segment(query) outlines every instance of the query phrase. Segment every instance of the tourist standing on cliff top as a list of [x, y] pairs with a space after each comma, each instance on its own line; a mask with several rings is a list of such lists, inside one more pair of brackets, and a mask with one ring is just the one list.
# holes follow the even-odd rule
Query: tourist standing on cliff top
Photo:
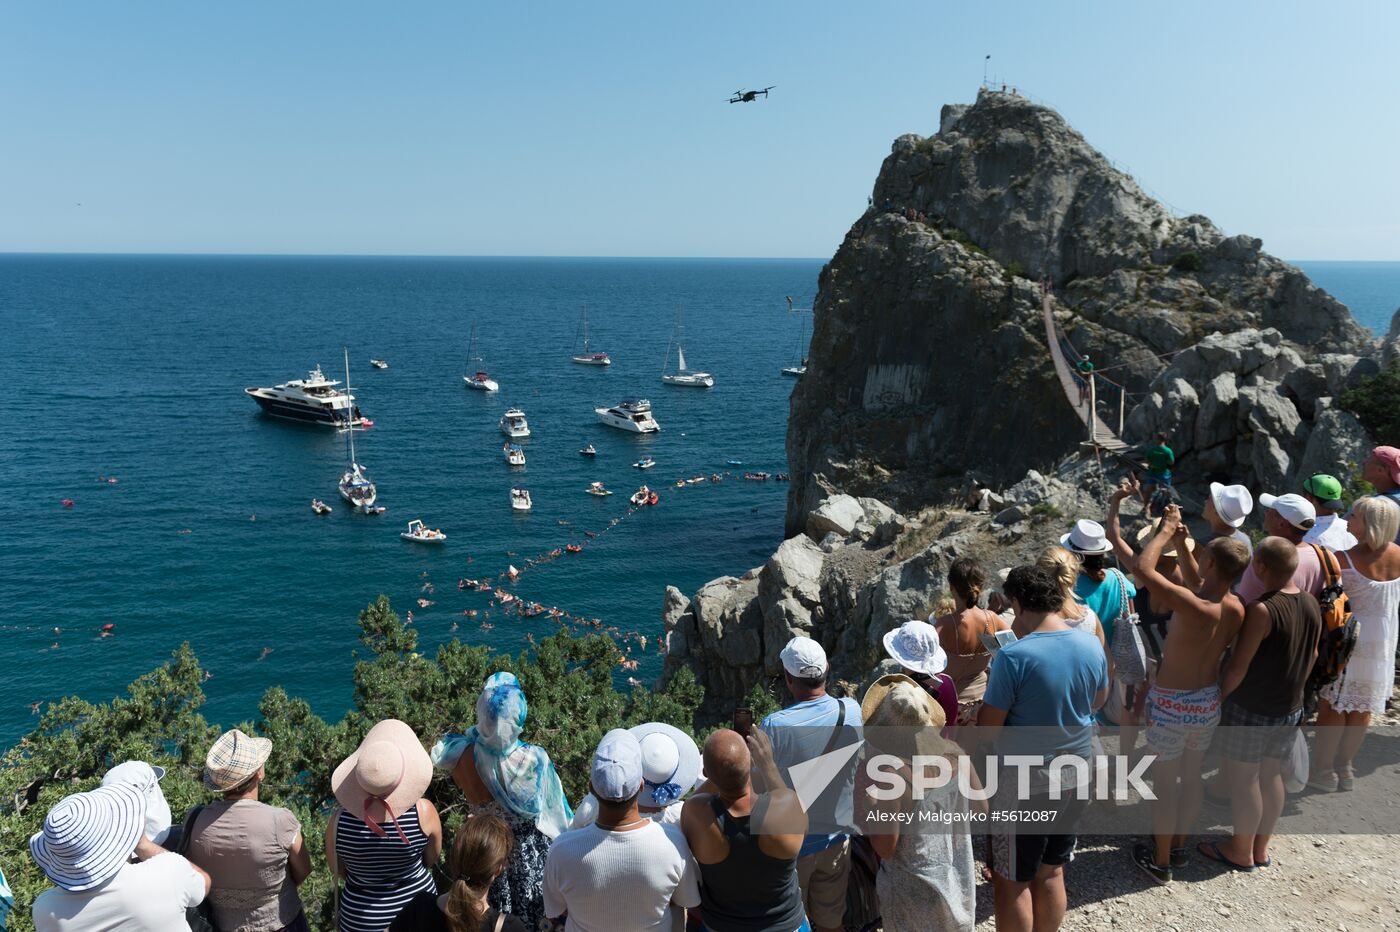
[[[1311, 503], [1301, 495], [1292, 493], [1276, 496], [1265, 493], [1259, 496], [1259, 503], [1265, 507], [1264, 530], [1271, 536], [1283, 538], [1294, 544], [1298, 552], [1292, 583], [1299, 589], [1316, 597], [1320, 594], [1325, 579], [1317, 548], [1302, 541], [1316, 523], [1316, 513]], [[1256, 601], [1272, 590], [1256, 575], [1257, 564], [1252, 563], [1241, 579], [1237, 591], [1247, 605]]]
[[1281, 767], [1291, 751], [1302, 715], [1304, 688], [1316, 658], [1322, 623], [1317, 599], [1296, 585], [1300, 549], [1291, 540], [1270, 536], [1257, 547], [1250, 569], [1269, 596], [1250, 605], [1221, 678], [1222, 704], [1219, 743], [1229, 784], [1234, 835], [1218, 842], [1201, 842], [1196, 849], [1204, 856], [1239, 872], [1253, 872], [1257, 867], [1270, 865], [1269, 842], [1287, 795]]
[[[861, 739], [861, 711], [852, 698], [837, 699], [826, 692], [829, 663], [824, 649], [814, 640], [801, 636], [791, 639], [780, 654], [786, 684], [795, 704], [766, 717], [760, 725], [771, 739], [775, 760], [785, 775], [790, 767]], [[856, 763], [853, 757], [849, 768], [832, 782], [808, 811], [820, 813], [825, 831], [808, 831], [797, 866], [807, 916], [815, 932], [842, 932], [850, 866], [849, 831], [853, 823], [853, 791]]]
[[204, 783], [222, 798], [203, 807], [190, 826], [187, 857], [211, 876], [210, 902], [214, 927], [242, 932], [309, 932], [297, 888], [311, 874], [312, 864], [298, 818], [288, 810], [259, 802], [259, 790], [265, 776], [264, 765], [271, 752], [273, 742], [232, 729], [213, 743], [205, 759]]
[[949, 656], [941, 645], [938, 630], [927, 621], [911, 620], [883, 635], [883, 645], [888, 656], [901, 665], [900, 673], [917, 683], [937, 701], [944, 711], [946, 721], [956, 721], [959, 705], [959, 697], [953, 678], [944, 672], [948, 668]]
[[1253, 496], [1244, 485], [1226, 485], [1212, 481], [1209, 486], [1209, 494], [1203, 506], [1202, 517], [1206, 520], [1214, 534], [1239, 540], [1252, 555], [1253, 543], [1248, 534], [1241, 529], [1254, 508]]
[[1196, 591], [1176, 583], [1158, 571], [1165, 550], [1174, 543], [1182, 547], [1180, 509], [1169, 505], [1163, 519], [1137, 560], [1136, 575], [1152, 590], [1157, 608], [1172, 612], [1157, 678], [1149, 691], [1147, 743], [1155, 758], [1150, 771], [1157, 800], [1152, 807], [1155, 845], [1139, 844], [1133, 848], [1133, 862], [1160, 884], [1172, 881], [1172, 868], [1186, 866], [1186, 838], [1200, 810], [1204, 789], [1200, 775], [1204, 758], [1221, 713], [1220, 662], [1244, 622], [1245, 606], [1230, 590], [1251, 560], [1241, 542], [1219, 537], [1201, 549], [1199, 573], [1203, 580]]
[[1341, 482], [1334, 476], [1319, 473], [1306, 478], [1302, 483], [1303, 495], [1314, 508], [1317, 516], [1315, 526], [1304, 535], [1304, 543], [1322, 545], [1337, 553], [1348, 551], [1357, 544], [1357, 539], [1348, 529], [1348, 521], [1339, 514], [1345, 507], [1342, 500], [1343, 490]]
[[1348, 518], [1349, 531], [1360, 540], [1350, 551], [1339, 555], [1342, 583], [1357, 623], [1357, 641], [1341, 677], [1319, 691], [1317, 750], [1313, 760], [1313, 773], [1308, 782], [1316, 788], [1351, 790], [1354, 777], [1353, 764], [1373, 715], [1383, 713], [1393, 690], [1400, 607], [1400, 546], [1392, 542], [1400, 528], [1400, 507], [1387, 497], [1377, 496], [1357, 500]]
[[[1016, 614], [1016, 629], [1026, 632], [1019, 640], [1002, 648], [993, 664], [978, 723], [1002, 760], [1015, 756], [1033, 756], [1043, 763], [1030, 769], [1027, 797], [1019, 796], [1017, 775], [1008, 768], [999, 773], [993, 805], [1004, 833], [992, 835], [996, 927], [1001, 932], [1058, 929], [1067, 907], [1064, 873], [1077, 845], [1075, 826], [1088, 805], [1087, 789], [1073, 783], [1074, 767], [1059, 771], [1068, 777], [1051, 799], [1049, 761], [1065, 755], [1092, 761], [1094, 712], [1106, 701], [1110, 687], [1106, 657], [1095, 642], [1067, 625], [1059, 611], [1064, 598], [1052, 573], [1038, 567], [1024, 566], [1012, 569], [1003, 588]], [[1018, 831], [1019, 825], [1043, 818], [1053, 812], [1040, 833]], [[1077, 772], [1089, 780], [1089, 767]]]
[[491, 904], [502, 912], [520, 917], [532, 931], [546, 918], [540, 889], [551, 841], [568, 828], [572, 813], [550, 756], [544, 748], [520, 740], [528, 713], [528, 702], [515, 674], [500, 671], [488, 677], [476, 702], [476, 723], [464, 734], [447, 734], [431, 749], [435, 766], [451, 770], [453, 780], [466, 797], [469, 812], [491, 812], [501, 817], [510, 826], [516, 842], [505, 871], [492, 885]]
[[[1379, 446], [1374, 448], [1363, 466], [1363, 479], [1371, 484], [1376, 490], [1377, 494], [1384, 496], [1400, 504], [1400, 448], [1389, 446]], [[1400, 536], [1396, 536], [1396, 543], [1400, 543]]]

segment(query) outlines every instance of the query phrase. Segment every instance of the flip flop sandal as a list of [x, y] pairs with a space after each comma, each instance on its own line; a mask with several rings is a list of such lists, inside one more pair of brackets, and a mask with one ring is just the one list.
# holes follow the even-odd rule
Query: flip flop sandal
[[1246, 866], [1235, 863], [1224, 856], [1219, 849], [1219, 844], [1215, 842], [1200, 842], [1196, 847], [1198, 853], [1209, 860], [1217, 862], [1234, 871], [1244, 873], [1250, 873], [1256, 871], [1256, 866], [1252, 863]]
[[1255, 861], [1253, 865], [1257, 868], [1267, 868], [1271, 866], [1272, 862], [1272, 858], [1270, 857], [1262, 861]]

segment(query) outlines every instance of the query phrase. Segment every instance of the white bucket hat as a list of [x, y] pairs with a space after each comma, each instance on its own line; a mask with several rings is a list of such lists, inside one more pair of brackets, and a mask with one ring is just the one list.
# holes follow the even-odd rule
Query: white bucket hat
[[947, 668], [948, 656], [939, 641], [937, 629], [926, 621], [911, 620], [883, 635], [883, 644], [888, 655], [907, 669], [929, 676], [941, 673]]
[[643, 785], [638, 801], [641, 806], [663, 808], [680, 799], [694, 787], [700, 775], [702, 764], [700, 751], [693, 739], [678, 728], [662, 722], [650, 722], [628, 729], [641, 745]]
[[101, 785], [108, 786], [119, 783], [129, 784], [142, 791], [146, 797], [146, 809], [144, 833], [150, 840], [160, 845], [169, 834], [172, 824], [171, 810], [160, 786], [160, 781], [166, 773], [165, 769], [142, 761], [127, 761], [112, 768], [104, 775]]
[[128, 783], [115, 783], [86, 792], [70, 795], [55, 805], [46, 816], [42, 830], [31, 837], [29, 845], [32, 856], [53, 883], [71, 892], [81, 892], [103, 884], [117, 874], [126, 863], [142, 836], [146, 813], [146, 798], [143, 791]]
[[1211, 500], [1215, 511], [1222, 521], [1231, 527], [1238, 528], [1243, 525], [1253, 510], [1254, 500], [1248, 489], [1242, 485], [1224, 485], [1213, 481], [1209, 486]]
[[1102, 554], [1110, 552], [1112, 548], [1106, 538], [1105, 529], [1098, 522], [1087, 519], [1080, 519], [1075, 524], [1072, 530], [1060, 538], [1061, 545], [1076, 553], [1086, 555]]

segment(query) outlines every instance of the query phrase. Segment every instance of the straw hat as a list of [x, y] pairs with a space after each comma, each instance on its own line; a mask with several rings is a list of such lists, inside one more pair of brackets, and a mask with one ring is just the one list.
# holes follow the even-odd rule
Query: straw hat
[[666, 723], [650, 722], [628, 729], [640, 742], [643, 773], [643, 786], [638, 801], [641, 806], [663, 808], [680, 799], [695, 786], [701, 772], [701, 754], [694, 740], [682, 731]]
[[433, 763], [410, 726], [401, 721], [391, 719], [380, 722], [371, 728], [356, 751], [336, 768], [332, 777], [332, 790], [337, 801], [351, 814], [359, 817], [378, 834], [382, 834], [377, 822], [394, 821], [421, 798], [431, 782]]
[[892, 674], [880, 677], [867, 691], [861, 702], [861, 708], [866, 740], [880, 750], [908, 757], [916, 753], [923, 754], [939, 753], [944, 746], [940, 731], [946, 723], [946, 715], [936, 699], [914, 680], [902, 674]]
[[252, 777], [264, 765], [270, 754], [272, 743], [269, 739], [250, 736], [235, 728], [222, 734], [211, 747], [206, 757], [204, 779], [206, 786], [215, 791], [223, 792], [237, 787]]
[[[1144, 546], [1158, 531], [1159, 523], [1154, 522], [1143, 526], [1135, 533], [1136, 540], [1140, 547]], [[1166, 558], [1175, 558], [1179, 555], [1174, 545], [1170, 543], [1161, 555]], [[1188, 552], [1194, 552], [1196, 545], [1194, 538], [1187, 537], [1186, 544]]]
[[42, 829], [30, 838], [29, 845], [32, 857], [54, 884], [72, 892], [81, 892], [103, 884], [117, 874], [126, 863], [142, 836], [146, 812], [146, 795], [140, 788], [128, 783], [115, 783], [86, 792], [70, 795], [55, 805], [46, 816]]

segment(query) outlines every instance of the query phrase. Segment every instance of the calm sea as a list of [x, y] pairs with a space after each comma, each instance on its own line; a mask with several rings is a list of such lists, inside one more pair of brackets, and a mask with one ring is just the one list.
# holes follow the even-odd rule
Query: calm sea
[[[279, 683], [333, 719], [349, 704], [358, 609], [382, 592], [413, 619], [426, 649], [455, 636], [515, 652], [557, 626], [545, 616], [526, 620], [489, 607], [486, 596], [456, 590], [457, 578], [489, 576], [573, 541], [586, 549], [525, 571], [513, 588], [525, 598], [649, 636], [649, 650], [635, 677], [655, 676], [663, 587], [670, 582], [688, 593], [713, 576], [741, 572], [766, 560], [781, 535], [786, 486], [737, 479], [675, 489], [676, 478], [719, 471], [781, 470], [790, 381], [779, 374], [797, 355], [802, 319], [786, 314], [785, 294], [809, 306], [820, 261], [0, 256], [0, 326], [3, 330], [4, 423], [0, 443], [7, 507], [0, 514], [0, 625], [10, 664], [0, 683], [0, 746], [10, 744], [33, 723], [29, 704], [71, 693], [105, 701], [188, 639], [210, 671], [207, 713], [223, 723], [253, 715], [263, 690]], [[347, 455], [343, 435], [262, 417], [242, 389], [300, 378], [316, 363], [340, 379], [343, 344], [349, 347], [355, 393], [375, 426], [355, 439], [389, 513], [376, 517], [350, 514], [335, 494]], [[1383, 331], [1400, 298], [1400, 263], [1304, 263], [1309, 274], [1352, 307], [1364, 324]], [[712, 391], [664, 387], [659, 380], [676, 306], [684, 306], [687, 362], [716, 376]], [[642, 439], [598, 425], [592, 408], [639, 395], [652, 399], [663, 433]], [[507, 405], [524, 407], [533, 430], [523, 474], [506, 467], [496, 422]], [[469, 392], [462, 383], [472, 322], [499, 394]], [[610, 370], [569, 363], [582, 304], [587, 304], [593, 347], [612, 353]], [[415, 516], [449, 533], [441, 549], [402, 542], [397, 533]], [[659, 489], [662, 500], [590, 540], [626, 511], [626, 496], [643, 480]], [[535, 511], [512, 514], [507, 490], [521, 480], [533, 490]], [[584, 494], [595, 478], [618, 492], [608, 500]], [[334, 504], [334, 514], [317, 518], [308, 507], [313, 496]], [[629, 465], [646, 454], [658, 461], [645, 475]], [[587, 441], [599, 448], [596, 461], [577, 454]], [[389, 370], [370, 369], [371, 356], [389, 360]]]

